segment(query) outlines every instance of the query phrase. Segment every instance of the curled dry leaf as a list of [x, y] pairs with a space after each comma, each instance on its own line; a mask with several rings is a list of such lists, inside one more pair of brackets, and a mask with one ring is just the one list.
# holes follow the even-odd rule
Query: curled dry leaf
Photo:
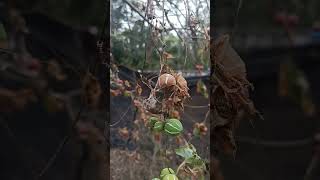
[[255, 107], [249, 96], [249, 88], [253, 87], [247, 79], [245, 64], [237, 53], [232, 47], [229, 42], [229, 35], [224, 35], [216, 40], [212, 45], [213, 51], [212, 67], [213, 73], [211, 79], [211, 83], [213, 87], [210, 96], [212, 104], [210, 108], [213, 115], [211, 120], [212, 120], [214, 134], [215, 144], [219, 149], [228, 154], [232, 154], [235, 152], [236, 146], [233, 135], [235, 126], [237, 126], [240, 114], [244, 111], [250, 117], [248, 118], [262, 117]]
[[183, 77], [181, 73], [178, 73], [175, 78], [176, 78], [177, 84], [182, 90], [183, 91], [187, 93], [189, 89], [187, 83], [187, 82], [184, 77]]

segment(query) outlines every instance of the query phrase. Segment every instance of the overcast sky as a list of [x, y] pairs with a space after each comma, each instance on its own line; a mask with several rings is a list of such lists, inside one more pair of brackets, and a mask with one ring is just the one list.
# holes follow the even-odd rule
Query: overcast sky
[[[167, 1], [169, 0], [165, 0], [164, 5], [164, 9], [168, 10], [168, 16], [170, 21], [176, 29], [177, 28], [181, 28], [185, 26], [186, 22], [186, 16], [187, 12], [186, 7], [186, 3], [188, 3], [190, 8], [189, 10], [189, 14], [196, 14], [196, 7], [198, 7], [199, 19], [201, 19], [205, 21], [205, 23], [209, 24], [209, 9], [208, 4], [210, 7], [210, 5], [208, 0], [173, 0], [178, 4], [176, 4], [178, 8], [176, 8]], [[158, 21], [163, 21], [163, 10], [157, 7], [155, 1], [154, 3], [155, 13]], [[139, 2], [142, 6], [142, 4], [147, 5], [147, 0], [127, 0], [130, 2]], [[134, 20], [144, 20], [135, 12], [133, 12]], [[165, 26], [166, 28], [170, 28], [170, 26], [166, 19], [165, 20]], [[128, 23], [126, 22], [122, 22], [123, 26], [128, 29]], [[162, 0], [161, 0], [160, 1], [161, 6], [163, 2]], [[144, 15], [144, 11], [139, 11]], [[153, 19], [153, 23], [157, 22]], [[129, 5], [127, 8], [130, 9]]]

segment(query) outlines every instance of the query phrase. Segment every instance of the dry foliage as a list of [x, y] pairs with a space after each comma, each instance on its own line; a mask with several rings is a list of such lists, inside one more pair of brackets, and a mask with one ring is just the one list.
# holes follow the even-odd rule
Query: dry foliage
[[247, 79], [246, 74], [246, 68], [244, 63], [240, 57], [229, 43], [229, 35], [224, 35], [215, 41], [212, 46], [213, 50], [212, 69], [213, 73], [211, 78], [212, 88], [210, 99], [211, 101], [211, 119], [213, 127], [213, 136], [216, 146], [223, 152], [229, 154], [234, 154], [236, 150], [236, 144], [234, 138], [234, 131], [243, 112], [251, 118], [257, 117], [262, 118], [260, 114], [256, 109], [253, 103], [249, 97], [249, 90], [254, 88]]
[[143, 107], [150, 112], [154, 114], [166, 114], [167, 116], [177, 112], [175, 111], [183, 111], [184, 107], [183, 105], [186, 99], [190, 97], [188, 90], [187, 82], [182, 75], [173, 71], [170, 67], [166, 65], [162, 65], [162, 67], [157, 83], [156, 87], [151, 89], [150, 95], [147, 99], [143, 100]]

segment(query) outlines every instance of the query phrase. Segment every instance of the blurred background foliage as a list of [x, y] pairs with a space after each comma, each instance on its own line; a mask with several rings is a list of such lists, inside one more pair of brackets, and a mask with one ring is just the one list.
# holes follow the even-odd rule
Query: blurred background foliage
[[[242, 4], [237, 23], [238, 28], [249, 29], [264, 31], [264, 32], [274, 28], [275, 23], [273, 17], [275, 12], [283, 11], [287, 11], [287, 13], [296, 15], [300, 18], [299, 25], [302, 26], [312, 26], [315, 20], [319, 20], [320, 16], [318, 9], [320, 6], [320, 1], [316, 0], [307, 0], [309, 1], [301, 0], [278, 1], [276, 0], [262, 0], [258, 1], [252, 0], [247, 0], [242, 2]], [[238, 7], [238, 1], [228, 0], [222, 1], [216, 1], [216, 10], [214, 16], [214, 23], [216, 27], [233, 27], [235, 14]]]

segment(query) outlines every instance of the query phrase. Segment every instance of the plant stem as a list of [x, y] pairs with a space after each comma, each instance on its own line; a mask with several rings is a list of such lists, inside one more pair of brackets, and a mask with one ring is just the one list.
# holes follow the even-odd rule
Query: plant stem
[[185, 165], [186, 161], [184, 160], [178, 167], [176, 171], [177, 176], [181, 168]]

